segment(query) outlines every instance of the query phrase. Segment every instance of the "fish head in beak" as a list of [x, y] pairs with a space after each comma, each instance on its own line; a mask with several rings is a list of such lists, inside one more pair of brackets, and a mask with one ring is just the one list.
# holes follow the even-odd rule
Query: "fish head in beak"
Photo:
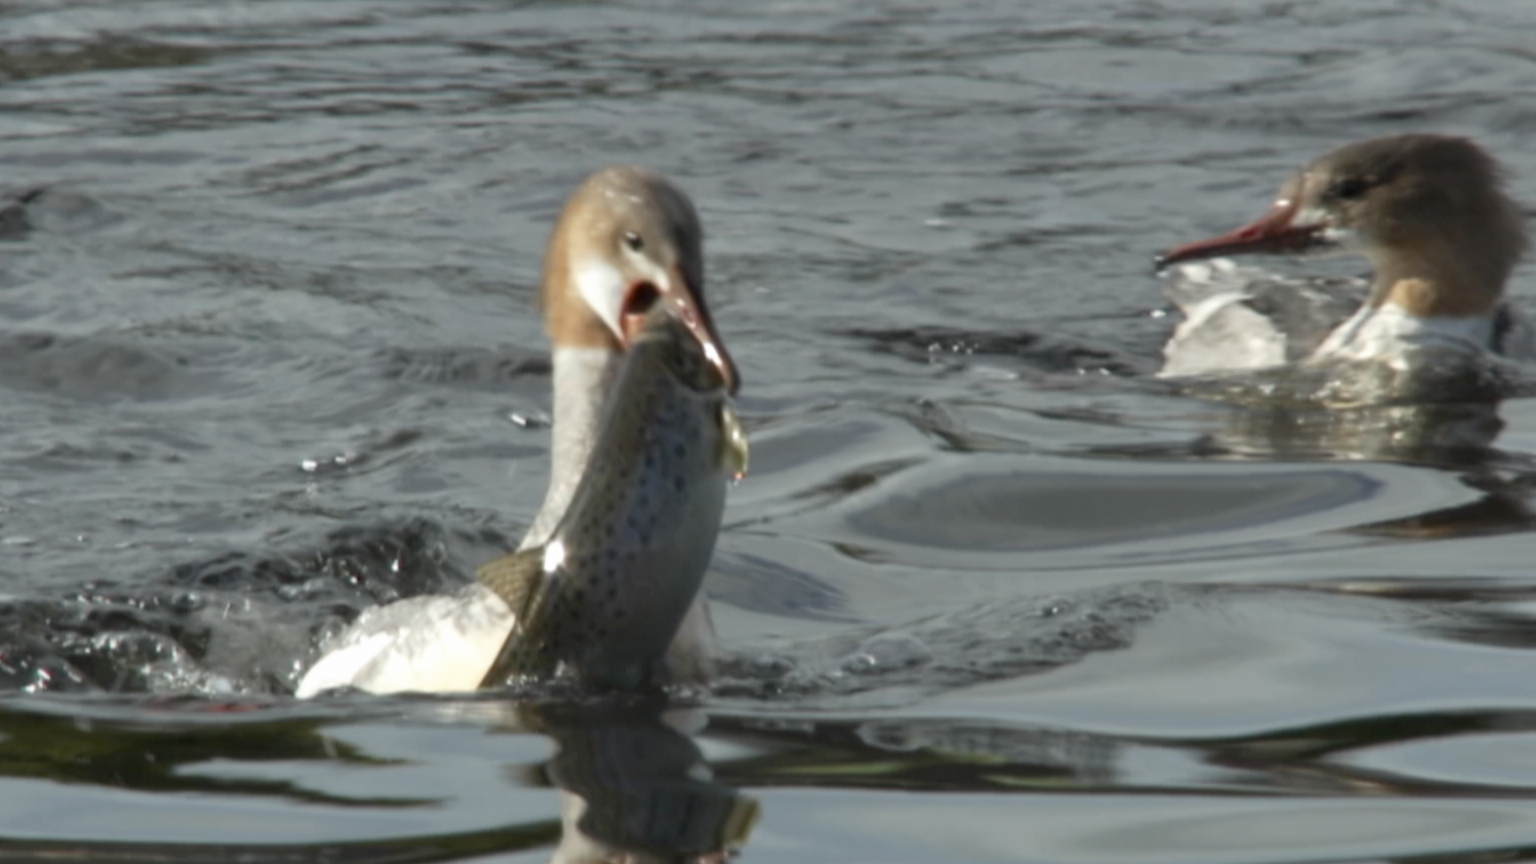
[[659, 305], [680, 322], [694, 340], [698, 342], [708, 363], [715, 368], [728, 391], [734, 395], [740, 386], [735, 365], [716, 330], [698, 287], [679, 267], [673, 267], [662, 272], [659, 277], [634, 279], [626, 285], [618, 319], [620, 342], [627, 348], [639, 335], [649, 314]]
[[648, 313], [660, 303], [684, 325], [733, 395], [739, 387], [739, 374], [712, 320], [703, 291], [702, 230], [693, 204], [681, 190], [659, 175], [641, 168], [617, 167], [595, 172], [572, 197], [560, 222], [571, 224], [565, 248], [551, 250], [551, 258], [563, 255], [577, 293], [595, 326], [623, 351], [633, 343]]

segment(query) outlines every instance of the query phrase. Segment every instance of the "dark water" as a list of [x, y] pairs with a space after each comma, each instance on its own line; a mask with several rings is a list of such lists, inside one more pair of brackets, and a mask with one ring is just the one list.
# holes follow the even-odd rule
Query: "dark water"
[[[1536, 857], [1536, 576], [1530, 500], [1536, 479], [1536, 401], [1324, 411], [1216, 405], [1148, 379], [1171, 323], [1148, 267], [1153, 252], [1258, 214], [1287, 169], [1342, 141], [1412, 130], [1472, 134], [1505, 160], [1518, 199], [1536, 203], [1536, 18], [1525, 4], [1116, 2], [645, 4], [0, 3], [0, 257], [0, 860], [281, 861], [610, 860], [619, 850], [681, 860], [740, 845], [744, 860], [1126, 862], [1505, 861]], [[474, 565], [514, 543], [543, 495], [549, 376], [532, 296], [548, 222], [580, 176], [610, 162], [643, 162], [676, 177], [702, 208], [715, 317], [747, 379], [739, 407], [753, 437], [753, 476], [734, 490], [709, 587], [733, 675], [687, 706], [349, 698], [297, 705], [285, 696], [323, 638], [368, 604], [458, 584]]]

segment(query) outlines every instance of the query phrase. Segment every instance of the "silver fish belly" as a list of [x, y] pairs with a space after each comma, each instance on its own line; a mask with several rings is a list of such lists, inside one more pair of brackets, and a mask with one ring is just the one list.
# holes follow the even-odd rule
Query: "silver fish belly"
[[664, 658], [675, 633], [697, 594], [714, 548], [730, 480], [745, 472], [746, 443], [728, 403], [725, 387], [690, 334], [666, 311], [649, 315], [615, 382], [591, 456], [565, 515], [546, 543], [482, 565], [476, 576], [500, 595], [514, 611], [515, 625], [480, 686], [502, 686], [510, 681], [565, 676], [599, 688], [630, 688], [666, 682]]

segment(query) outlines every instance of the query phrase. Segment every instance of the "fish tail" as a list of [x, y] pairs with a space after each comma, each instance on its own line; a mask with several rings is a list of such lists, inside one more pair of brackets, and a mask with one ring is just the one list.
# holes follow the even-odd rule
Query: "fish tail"
[[504, 686], [513, 677], [550, 675], [553, 671], [557, 661], [535, 631], [541, 624], [537, 613], [546, 579], [542, 563], [544, 547], [540, 546], [502, 556], [481, 566], [476, 572], [477, 579], [501, 598], [514, 613], [514, 623], [489, 670], [480, 683], [481, 688]]

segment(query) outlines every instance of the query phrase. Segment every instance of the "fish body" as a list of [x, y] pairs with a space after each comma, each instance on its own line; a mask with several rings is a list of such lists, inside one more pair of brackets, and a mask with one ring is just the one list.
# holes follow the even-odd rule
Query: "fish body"
[[480, 686], [500, 686], [514, 680], [566, 675], [596, 687], [632, 688], [666, 681], [666, 651], [699, 591], [719, 531], [728, 484], [745, 471], [746, 443], [728, 403], [726, 384], [699, 344], [672, 312], [659, 306], [647, 316], [612, 389], [586, 469], [563, 517], [545, 543], [496, 559], [477, 570], [477, 578], [505, 601], [514, 614], [513, 628]]

